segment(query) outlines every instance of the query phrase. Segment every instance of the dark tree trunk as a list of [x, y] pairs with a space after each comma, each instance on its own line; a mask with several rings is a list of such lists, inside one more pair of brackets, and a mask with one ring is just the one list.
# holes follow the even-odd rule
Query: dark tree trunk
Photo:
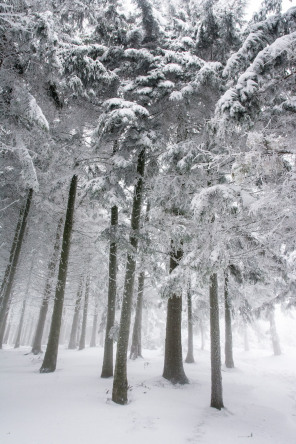
[[141, 208], [143, 189], [143, 179], [145, 167], [145, 148], [140, 153], [138, 158], [137, 171], [138, 179], [134, 191], [132, 212], [131, 221], [131, 231], [129, 241], [132, 251], [127, 253], [127, 258], [125, 278], [122, 305], [116, 359], [112, 396], [112, 400], [117, 404], [127, 404], [127, 392], [128, 388], [127, 375], [127, 356], [131, 317], [132, 302], [135, 272], [136, 266], [136, 257], [138, 245], [138, 233], [140, 225]]
[[192, 299], [191, 286], [189, 281], [188, 285], [187, 294], [187, 301], [188, 321], [188, 348], [187, 355], [185, 361], [187, 363], [194, 363], [193, 344], [193, 325], [192, 304]]
[[42, 302], [40, 309], [39, 316], [37, 324], [33, 343], [31, 352], [36, 355], [42, 352], [42, 340], [46, 318], [48, 310], [49, 301], [52, 289], [54, 275], [58, 259], [62, 226], [63, 220], [62, 217], [59, 221], [57, 229], [56, 236], [53, 253], [48, 265], [48, 270], [47, 277], [45, 285], [44, 294]]
[[101, 375], [102, 378], [113, 377], [113, 339], [110, 335], [110, 332], [114, 325], [115, 317], [115, 309], [117, 285], [116, 281], [117, 279], [117, 242], [118, 210], [118, 206], [113, 206], [111, 209], [111, 224], [110, 229], [111, 233], [109, 257], [109, 271], [108, 294], [107, 317], [107, 321], [105, 335], [105, 339], [103, 363]]
[[98, 318], [98, 298], [96, 297], [94, 313], [93, 318], [92, 335], [91, 333], [90, 347], [96, 347], [97, 328]]
[[221, 362], [220, 341], [219, 318], [218, 288], [217, 274], [216, 273], [210, 276], [210, 325], [211, 347], [211, 407], [221, 410], [224, 406], [223, 404], [222, 385]]
[[14, 347], [15, 349], [20, 347], [21, 337], [23, 328], [24, 320], [26, 305], [26, 297], [23, 302], [22, 307], [20, 319], [17, 332], [15, 343]]
[[[145, 277], [145, 271], [140, 271], [138, 279], [138, 287], [135, 317], [133, 331], [130, 358], [134, 360], [138, 358], [138, 357], [142, 357], [142, 320], [143, 304], [143, 300]], [[146, 211], [145, 219], [145, 223], [149, 222], [150, 203], [148, 200]], [[144, 263], [142, 263], [142, 270], [144, 267]]]
[[87, 323], [88, 305], [89, 297], [90, 277], [88, 276], [87, 278], [85, 292], [84, 306], [83, 313], [82, 323], [80, 339], [79, 344], [79, 350], [83, 350], [85, 347], [86, 329]]
[[131, 350], [130, 355], [130, 359], [136, 360], [138, 357], [142, 357], [141, 335], [142, 327], [142, 319], [143, 297], [145, 277], [145, 272], [143, 271], [139, 273], [138, 282], [138, 291], [137, 296], [136, 311], [134, 325], [133, 330]]
[[[185, 384], [189, 382], [187, 377], [185, 374], [183, 366], [181, 332], [182, 310], [182, 295], [172, 294], [172, 296], [168, 299], [167, 310], [166, 333], [163, 377], [173, 383]], [[182, 248], [176, 251], [174, 248], [173, 243], [171, 243], [170, 266], [170, 274], [177, 267], [183, 255]]]
[[224, 277], [224, 292], [225, 314], [225, 364], [227, 368], [234, 368], [233, 353], [232, 331], [231, 310], [231, 304], [229, 295], [228, 284], [228, 275], [226, 270]]
[[[24, 207], [21, 211], [14, 238], [12, 247], [11, 249], [9, 263], [6, 270], [4, 280], [2, 284], [1, 290], [2, 290], [0, 297], [0, 331], [2, 327], [5, 331], [5, 321], [10, 299], [13, 282], [18, 263], [24, 237], [30, 207], [33, 193], [33, 189], [30, 189], [28, 193], [26, 203]], [[2, 348], [2, 341], [0, 342], [0, 348]]]
[[269, 312], [270, 331], [272, 344], [273, 348], [274, 355], [277, 356], [281, 355], [281, 349], [279, 339], [277, 332], [274, 313], [274, 308], [272, 307]]
[[[7, 343], [7, 335], [6, 331], [8, 330], [8, 327], [6, 328], [7, 321], [9, 313], [11, 303], [12, 299], [13, 298], [10, 298], [6, 311], [5, 317], [3, 321], [2, 325], [0, 329], [0, 344]], [[9, 323], [9, 329], [11, 324], [12, 323]], [[5, 338], [4, 336], [5, 333]], [[1, 347], [2, 349], [2, 346]]]
[[77, 335], [78, 330], [79, 320], [79, 315], [82, 296], [83, 286], [83, 277], [81, 277], [78, 289], [77, 295], [74, 312], [69, 341], [68, 349], [76, 349], [77, 345], [77, 341], [78, 333]]
[[64, 295], [66, 282], [68, 261], [72, 229], [77, 183], [77, 177], [75, 174], [72, 178], [69, 193], [67, 210], [63, 234], [62, 247], [59, 266], [58, 278], [55, 295], [54, 305], [47, 349], [46, 350], [43, 363], [40, 370], [41, 373], [47, 373], [55, 371], [57, 359], [59, 339], [63, 309]]

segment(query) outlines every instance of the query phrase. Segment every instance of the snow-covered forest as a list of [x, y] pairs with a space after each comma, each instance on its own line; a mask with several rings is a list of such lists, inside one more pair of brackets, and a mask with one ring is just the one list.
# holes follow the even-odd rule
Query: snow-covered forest
[[255, 2], [242, 0], [0, 0], [0, 284], [0, 403], [1, 407], [0, 442], [17, 444], [120, 443], [238, 443], [248, 438], [259, 444], [295, 444], [296, 422], [296, 310], [295, 249], [296, 221], [296, 1], [266, 0]]

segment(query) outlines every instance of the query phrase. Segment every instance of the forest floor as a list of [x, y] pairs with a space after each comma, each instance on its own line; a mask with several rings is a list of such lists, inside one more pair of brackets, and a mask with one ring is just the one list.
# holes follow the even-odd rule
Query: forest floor
[[183, 364], [191, 383], [184, 386], [172, 385], [162, 378], [163, 354], [161, 350], [144, 350], [144, 359], [128, 362], [129, 385], [129, 404], [125, 406], [116, 405], [111, 400], [112, 380], [99, 378], [101, 367], [103, 350], [99, 348], [88, 348], [82, 351], [74, 351], [60, 348], [57, 371], [50, 374], [39, 374], [42, 358], [25, 353], [30, 349], [24, 347], [20, 349], [6, 348], [0, 352], [0, 444], [7, 444], [152, 444], [183, 444], [188, 443], [211, 444], [217, 443], [238, 444], [246, 442], [265, 444], [296, 444], [296, 347], [286, 347], [282, 355], [275, 358], [267, 348], [246, 352], [235, 350], [235, 370], [222, 369], [225, 409], [218, 411], [209, 407], [210, 397], [210, 358], [208, 350], [195, 350], [196, 364]]

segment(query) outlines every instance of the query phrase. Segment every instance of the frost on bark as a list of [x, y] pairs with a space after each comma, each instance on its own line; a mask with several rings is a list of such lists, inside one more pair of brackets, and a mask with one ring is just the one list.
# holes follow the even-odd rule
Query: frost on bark
[[[25, 232], [29, 212], [33, 194], [33, 189], [30, 189], [28, 193], [25, 206], [21, 209], [10, 254], [9, 263], [6, 269], [4, 280], [1, 287], [0, 302], [0, 328], [4, 333], [5, 327], [5, 322], [7, 318], [7, 313], [11, 296], [11, 292], [15, 274], [17, 269], [18, 262], [21, 250]], [[0, 342], [0, 348], [2, 348], [2, 341]]]
[[90, 277], [88, 276], [86, 283], [85, 296], [83, 312], [82, 324], [81, 331], [80, 339], [79, 344], [79, 350], [83, 350], [85, 347], [86, 327], [87, 323], [88, 305], [89, 297]]
[[225, 314], [225, 364], [227, 368], [234, 368], [233, 353], [232, 331], [231, 312], [231, 306], [228, 287], [228, 275], [226, 270], [224, 277], [224, 292]]
[[[165, 345], [165, 352], [163, 377], [173, 383], [185, 384], [189, 382], [187, 377], [185, 374], [183, 366], [181, 332], [182, 310], [182, 295], [172, 294], [168, 300], [167, 309], [166, 334]], [[172, 242], [171, 246], [170, 265], [170, 274], [177, 267], [183, 255], [182, 248], [176, 251]]]
[[56, 366], [60, 333], [63, 310], [64, 297], [67, 273], [68, 262], [72, 229], [73, 225], [73, 220], [75, 201], [77, 186], [77, 175], [74, 175], [71, 181], [69, 193], [67, 209], [64, 227], [59, 267], [58, 278], [55, 295], [54, 305], [49, 336], [47, 347], [45, 354], [43, 363], [40, 369], [41, 373], [55, 372]]
[[139, 154], [137, 166], [137, 173], [138, 179], [134, 191], [132, 212], [131, 221], [131, 230], [129, 242], [132, 251], [127, 253], [127, 258], [125, 278], [122, 305], [116, 359], [113, 387], [112, 399], [115, 403], [122, 404], [127, 404], [127, 398], [128, 385], [127, 376], [127, 356], [131, 317], [132, 302], [135, 272], [136, 268], [136, 257], [138, 245], [138, 233], [140, 225], [141, 207], [143, 191], [143, 181], [145, 166], [145, 148]]
[[269, 311], [268, 317], [269, 317], [270, 326], [270, 330], [271, 338], [273, 349], [274, 355], [277, 356], [281, 355], [281, 349], [278, 335], [276, 327], [274, 311], [274, 307], [272, 307]]
[[193, 363], [195, 362], [194, 358], [193, 349], [193, 325], [192, 304], [192, 297], [190, 281], [189, 280], [187, 291], [187, 304], [188, 324], [188, 346], [187, 355], [185, 361], [187, 363]]
[[218, 288], [217, 274], [215, 273], [210, 276], [210, 326], [211, 348], [211, 407], [213, 407], [220, 410], [224, 407], [223, 403], [222, 386], [221, 363], [220, 341], [219, 318]]
[[115, 317], [115, 309], [117, 285], [117, 240], [116, 240], [118, 221], [118, 207], [114, 205], [111, 209], [111, 224], [110, 228], [111, 234], [109, 257], [109, 273], [108, 294], [107, 317], [107, 321], [105, 335], [104, 354], [101, 376], [103, 378], [113, 377], [113, 339], [110, 335], [110, 331], [114, 325]]
[[79, 319], [79, 315], [82, 296], [83, 278], [82, 276], [80, 279], [75, 305], [73, 319], [71, 329], [69, 342], [68, 347], [68, 349], [76, 349], [77, 345], [77, 341], [78, 333], [77, 335], [78, 329]]
[[130, 359], [134, 360], [142, 356], [141, 334], [142, 328], [142, 320], [143, 298], [144, 288], [145, 276], [145, 272], [143, 271], [139, 273], [138, 282], [138, 289], [136, 307], [136, 311], [134, 325], [133, 329], [132, 342], [130, 354]]
[[42, 352], [42, 340], [46, 318], [48, 310], [49, 301], [52, 289], [52, 286], [58, 258], [63, 219], [62, 217], [59, 221], [57, 229], [55, 242], [53, 252], [51, 258], [48, 265], [48, 269], [44, 292], [44, 294], [41, 305], [37, 324], [32, 347], [32, 354], [36, 355]]

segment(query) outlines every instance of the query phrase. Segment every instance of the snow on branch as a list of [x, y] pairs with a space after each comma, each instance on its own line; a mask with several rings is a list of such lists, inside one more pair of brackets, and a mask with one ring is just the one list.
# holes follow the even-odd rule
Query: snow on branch
[[16, 148], [22, 167], [22, 176], [25, 183], [28, 187], [33, 189], [34, 191], [38, 191], [39, 187], [36, 170], [31, 156], [22, 139], [20, 135], [16, 135]]
[[258, 53], [277, 39], [284, 34], [287, 34], [295, 29], [296, 23], [296, 7], [289, 9], [287, 12], [281, 15], [276, 15], [271, 17], [266, 20], [259, 23], [252, 27], [252, 31], [248, 36], [240, 49], [230, 57], [223, 71], [223, 76], [231, 78], [247, 66], [255, 58]]
[[216, 117], [220, 115], [227, 114], [231, 117], [237, 117], [239, 113], [244, 113], [246, 110], [244, 106], [245, 103], [251, 100], [258, 89], [259, 76], [263, 74], [266, 69], [271, 67], [277, 63], [278, 57], [285, 53], [290, 58], [295, 54], [296, 32], [286, 35], [279, 38], [272, 44], [261, 51], [258, 54], [251, 65], [247, 69], [238, 79], [236, 86], [227, 90], [218, 102], [216, 108]]
[[104, 134], [117, 132], [133, 124], [135, 124], [140, 120], [148, 117], [149, 113], [146, 108], [134, 102], [129, 101], [119, 98], [113, 98], [108, 100], [104, 104], [104, 112], [99, 121], [99, 124], [95, 131], [95, 134], [100, 137]]

